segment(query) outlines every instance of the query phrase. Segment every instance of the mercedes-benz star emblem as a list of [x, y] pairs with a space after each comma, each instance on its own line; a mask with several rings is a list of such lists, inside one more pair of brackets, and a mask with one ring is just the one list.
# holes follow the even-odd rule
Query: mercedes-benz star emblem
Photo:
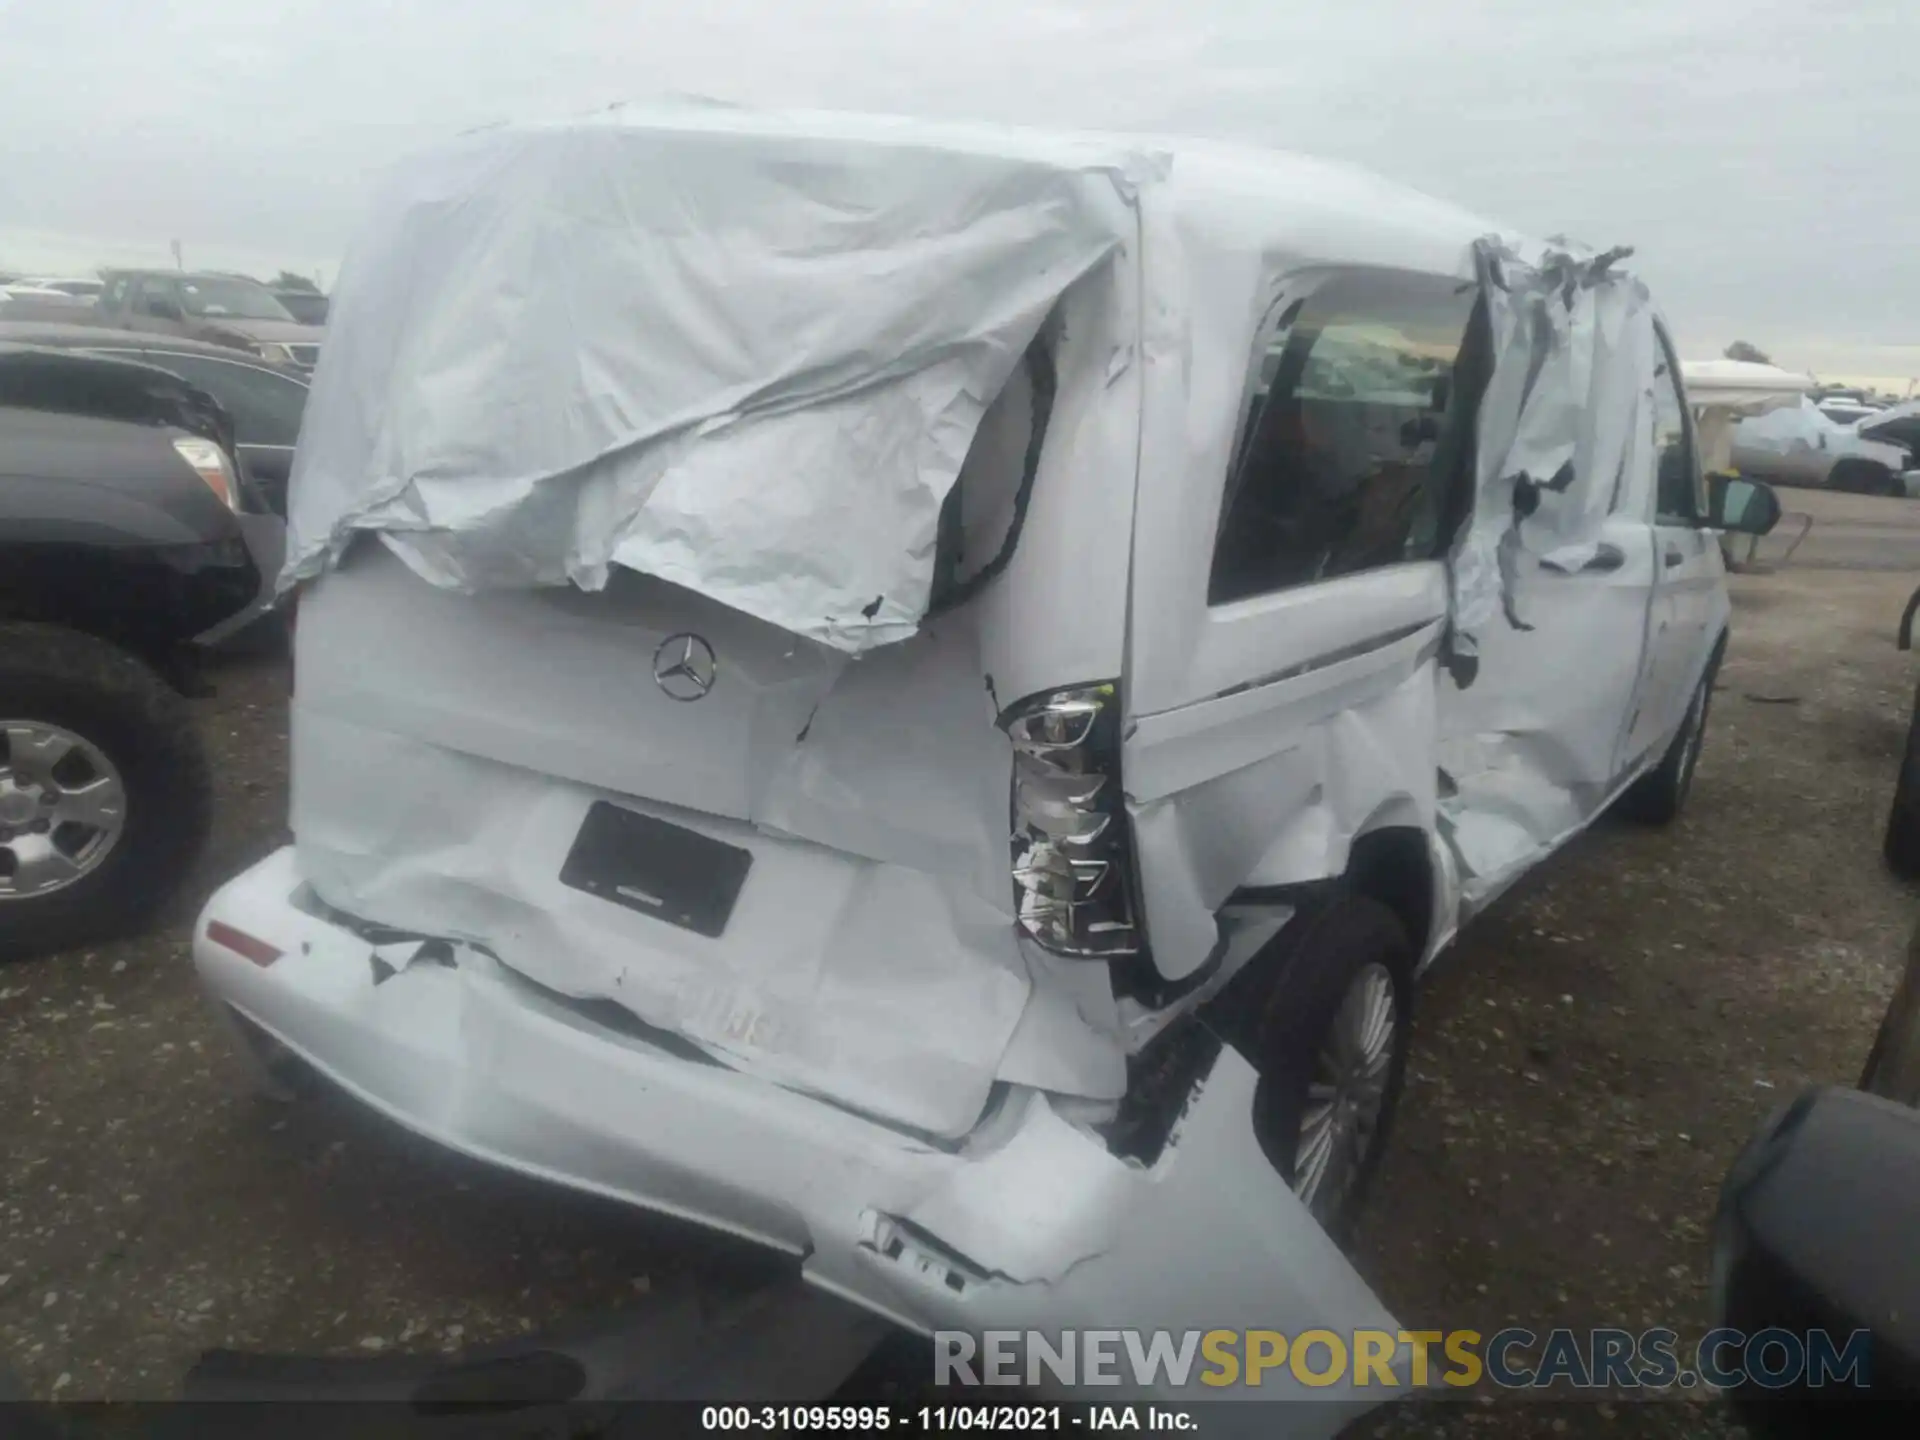
[[677, 702], [694, 702], [706, 696], [713, 686], [716, 673], [716, 662], [714, 650], [702, 637], [688, 632], [670, 636], [662, 642], [655, 654], [653, 671], [656, 682], [664, 693]]

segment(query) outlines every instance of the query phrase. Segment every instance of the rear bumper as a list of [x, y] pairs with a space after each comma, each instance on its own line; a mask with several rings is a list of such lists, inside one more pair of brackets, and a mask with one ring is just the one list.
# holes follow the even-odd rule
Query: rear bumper
[[[944, 1149], [834, 1106], [605, 1027], [475, 951], [457, 946], [453, 963], [406, 957], [413, 945], [375, 949], [367, 940], [292, 905], [301, 880], [292, 848], [279, 851], [214, 894], [195, 929], [194, 960], [206, 989], [361, 1100], [412, 1130], [464, 1153], [514, 1170], [732, 1232], [799, 1256], [807, 1280], [916, 1331], [1312, 1329], [1396, 1328], [1394, 1321], [1262, 1158], [1250, 1125], [1254, 1073], [1226, 1048], [1152, 1169], [1118, 1159], [1033, 1091], [1018, 1089], [958, 1149]], [[1198, 1360], [1184, 1384], [1123, 1382], [1065, 1392], [1092, 1399], [1140, 1398], [1306, 1400], [1286, 1433], [1323, 1434], [1394, 1393], [1386, 1388], [1301, 1387], [1283, 1372], [1268, 1372], [1259, 1388], [1201, 1386]], [[264, 966], [209, 938], [215, 922], [265, 941], [282, 954]]]

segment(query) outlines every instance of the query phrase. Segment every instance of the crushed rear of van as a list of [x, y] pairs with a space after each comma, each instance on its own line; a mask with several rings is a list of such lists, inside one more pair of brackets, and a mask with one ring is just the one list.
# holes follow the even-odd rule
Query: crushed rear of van
[[[1470, 221], [1374, 184], [1221, 160], [1201, 209], [1147, 214], [1139, 200], [1171, 160], [1106, 141], [704, 109], [474, 135], [397, 176], [342, 281], [292, 486], [289, 582], [302, 582], [293, 725], [293, 844], [229, 883], [207, 904], [193, 952], [208, 989], [264, 1057], [288, 1052], [408, 1128], [495, 1163], [743, 1235], [798, 1256], [809, 1280], [915, 1330], [1398, 1330], [1266, 1154], [1256, 1130], [1256, 1071], [1224, 1028], [1194, 1018], [1293, 914], [1281, 883], [1246, 924], [1217, 924], [1218, 896], [1272, 873], [1321, 884], [1362, 786], [1327, 797], [1320, 770], [1391, 751], [1395, 730], [1431, 724], [1431, 660], [1447, 598], [1438, 566], [1408, 580], [1390, 645], [1342, 648], [1315, 633], [1312, 710], [1365, 683], [1399, 687], [1364, 715], [1331, 720], [1277, 770], [1302, 822], [1280, 838], [1249, 823], [1233, 765], [1251, 766], [1273, 715], [1247, 708], [1226, 750], [1169, 710], [1136, 714], [1128, 691], [1138, 609], [1143, 433], [1170, 470], [1230, 445], [1275, 242], [1261, 224], [1286, 209], [1291, 257], [1444, 269], [1477, 234]], [[1086, 1393], [1303, 1398], [1293, 1433], [1325, 1433], [1394, 1391], [1364, 1374], [1319, 1387], [1284, 1371], [1201, 1383], [1198, 1365]], [[1205, 785], [1221, 832], [1192, 833], [1191, 811], [1159, 805], [1149, 867], [1123, 755], [1147, 756], [1157, 800]], [[1184, 294], [1147, 260], [1182, 250], [1219, 269], [1219, 292]], [[1178, 398], [1229, 395], [1217, 433], [1187, 436]], [[1405, 808], [1434, 807], [1425, 754], [1406, 756]], [[1206, 702], [1233, 711], [1249, 684], [1224, 684]]]

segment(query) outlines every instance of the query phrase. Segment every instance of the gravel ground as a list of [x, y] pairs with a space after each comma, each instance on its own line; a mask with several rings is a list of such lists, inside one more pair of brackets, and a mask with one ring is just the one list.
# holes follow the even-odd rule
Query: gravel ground
[[[1706, 1231], [1721, 1173], [1752, 1128], [1801, 1083], [1855, 1079], [1913, 920], [1911, 899], [1880, 870], [1876, 849], [1913, 690], [1913, 665], [1890, 641], [1912, 578], [1896, 569], [1804, 569], [1920, 555], [1915, 506], [1796, 494], [1788, 506], [1829, 517], [1847, 552], [1823, 554], [1816, 537], [1785, 572], [1735, 577], [1736, 626], [1689, 812], [1666, 831], [1602, 822], [1467, 933], [1423, 991], [1407, 1097], [1360, 1241], [1361, 1266], [1404, 1323], [1435, 1327], [1706, 1326]], [[8, 1099], [0, 1155], [0, 1354], [39, 1396], [73, 1399], [165, 1398], [202, 1347], [365, 1353], [468, 1345], [687, 1283], [711, 1266], [745, 1263], [737, 1247], [683, 1227], [512, 1179], [436, 1152], [327, 1098], [285, 1110], [238, 1090], [225, 1038], [197, 996], [182, 936], [212, 885], [285, 840], [285, 669], [272, 656], [232, 662], [201, 709], [221, 784], [215, 842], [182, 901], [151, 935], [0, 971], [0, 1093]], [[1721, 1434], [1728, 1424], [1719, 1408], [1685, 1403], [1562, 1406], [1461, 1403], [1404, 1408], [1362, 1420], [1354, 1435]]]

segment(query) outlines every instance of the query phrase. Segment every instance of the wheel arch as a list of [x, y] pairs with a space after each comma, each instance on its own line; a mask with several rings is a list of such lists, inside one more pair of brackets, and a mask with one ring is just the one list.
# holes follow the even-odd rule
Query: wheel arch
[[1344, 889], [1378, 902], [1395, 915], [1404, 928], [1417, 960], [1425, 955], [1431, 940], [1444, 929], [1439, 912], [1445, 890], [1440, 866], [1427, 828], [1401, 822], [1382, 824], [1361, 833], [1352, 844], [1343, 878]]

